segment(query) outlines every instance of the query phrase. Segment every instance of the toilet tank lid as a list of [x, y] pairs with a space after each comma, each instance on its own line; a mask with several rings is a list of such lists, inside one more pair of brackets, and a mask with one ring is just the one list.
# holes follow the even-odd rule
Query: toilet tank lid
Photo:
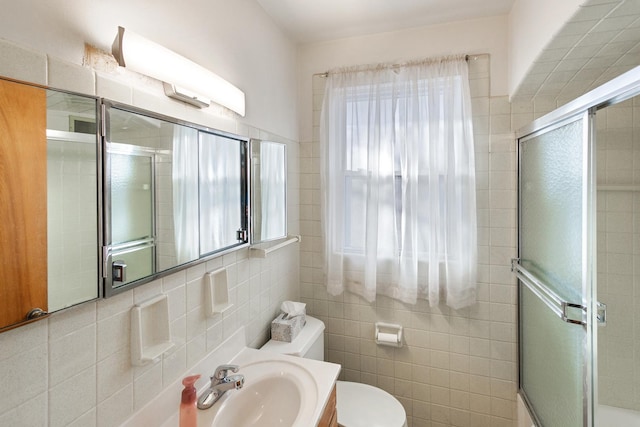
[[295, 355], [293, 356], [304, 357], [309, 349], [324, 330], [326, 325], [320, 320], [310, 316], [306, 316], [306, 323], [296, 338], [291, 342], [286, 342], [273, 340], [269, 340], [262, 348], [262, 349], [275, 352], [282, 354]]

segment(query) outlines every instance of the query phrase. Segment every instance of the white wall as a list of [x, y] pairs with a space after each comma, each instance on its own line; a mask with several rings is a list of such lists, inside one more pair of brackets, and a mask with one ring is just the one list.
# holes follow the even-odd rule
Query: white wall
[[312, 136], [311, 118], [312, 99], [312, 75], [337, 67], [387, 62], [391, 63], [452, 54], [490, 54], [491, 96], [507, 95], [507, 16], [498, 16], [489, 18], [416, 28], [412, 29], [336, 40], [327, 42], [310, 44], [301, 46], [298, 53], [299, 57], [298, 83], [299, 87], [300, 141], [310, 141]]
[[23, 0], [3, 3], [0, 18], [0, 38], [8, 40], [78, 65], [83, 62], [84, 42], [109, 52], [118, 26], [122, 26], [165, 46], [222, 76], [245, 92], [247, 101], [247, 114], [243, 122], [251, 126], [268, 130], [290, 139], [297, 139], [296, 100], [296, 47], [253, 0], [195, 0], [187, 3], [169, 0], [143, 1], [111, 0]]
[[585, 0], [516, 0], [509, 15], [509, 80], [508, 91], [509, 95], [513, 95], [526, 76], [526, 74], [536, 58], [576, 11]]

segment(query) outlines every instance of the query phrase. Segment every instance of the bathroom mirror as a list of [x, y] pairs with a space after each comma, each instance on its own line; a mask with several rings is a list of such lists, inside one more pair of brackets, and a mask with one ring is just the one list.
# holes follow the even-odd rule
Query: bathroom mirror
[[0, 331], [43, 317], [47, 314], [98, 297], [98, 221], [99, 203], [98, 188], [97, 99], [89, 97], [0, 79], [0, 216], [0, 253], [4, 261], [0, 265]]
[[247, 228], [247, 182], [246, 177], [247, 173], [245, 160], [246, 154], [246, 146], [239, 141], [224, 135], [207, 132], [199, 132], [199, 183], [200, 255], [204, 256], [235, 245], [240, 241], [248, 241]]
[[251, 196], [252, 206], [252, 243], [259, 243], [278, 239], [286, 237], [287, 233], [286, 198], [287, 175], [286, 164], [286, 144], [254, 139], [251, 142], [252, 182]]
[[204, 258], [247, 243], [247, 174], [246, 169], [247, 143], [244, 139], [127, 106], [106, 102], [105, 207], [105, 232], [106, 252], [104, 256], [106, 285], [104, 290], [107, 296], [154, 279]]
[[99, 234], [98, 219], [99, 215], [98, 136], [97, 99], [48, 89], [47, 94], [47, 201], [48, 291], [49, 312], [55, 311], [94, 299], [98, 297]]

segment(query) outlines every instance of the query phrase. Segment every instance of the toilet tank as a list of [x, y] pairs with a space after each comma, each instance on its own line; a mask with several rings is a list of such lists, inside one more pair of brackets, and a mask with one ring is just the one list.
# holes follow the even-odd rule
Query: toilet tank
[[325, 324], [320, 320], [310, 316], [306, 316], [306, 323], [296, 338], [291, 342], [286, 342], [273, 340], [269, 340], [262, 348], [262, 349], [279, 353], [323, 361], [324, 359], [324, 334]]

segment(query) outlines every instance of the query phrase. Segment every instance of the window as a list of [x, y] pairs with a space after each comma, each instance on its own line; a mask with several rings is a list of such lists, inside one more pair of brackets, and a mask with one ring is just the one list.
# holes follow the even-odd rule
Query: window
[[476, 249], [475, 171], [467, 71], [465, 59], [446, 59], [410, 65], [400, 68], [379, 67], [374, 70], [358, 69], [330, 73], [327, 81], [321, 124], [323, 202], [326, 270], [329, 293], [338, 294], [346, 288], [372, 301], [378, 293], [413, 303], [418, 298], [426, 298], [434, 305], [439, 303], [441, 293], [451, 307], [459, 308], [475, 301]]

